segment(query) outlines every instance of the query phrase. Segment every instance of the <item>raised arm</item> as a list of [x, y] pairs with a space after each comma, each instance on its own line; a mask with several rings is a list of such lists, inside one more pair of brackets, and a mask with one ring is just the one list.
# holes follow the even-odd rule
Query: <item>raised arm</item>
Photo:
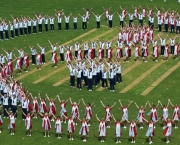
[[98, 121], [100, 121], [100, 120], [97, 115], [98, 114], [95, 115]]
[[169, 98], [168, 101], [173, 108], [174, 106], [170, 100]]
[[85, 107], [86, 105], [83, 98], [82, 97], [82, 101], [84, 105]]
[[137, 108], [138, 110], [139, 108], [139, 107], [135, 101], [134, 103]]
[[71, 104], [73, 104], [71, 98], [69, 98]]
[[21, 111], [24, 116], [25, 116], [27, 115], [23, 112], [22, 108]]
[[32, 99], [34, 99], [31, 92], [30, 94], [29, 92], [29, 96], [30, 95]]
[[111, 115], [114, 121], [116, 122], [116, 120], [113, 114]]
[[42, 117], [43, 117], [43, 113], [42, 115], [38, 110], [39, 115]]
[[47, 98], [49, 102], [50, 100], [47, 94], [46, 93], [46, 98]]
[[130, 101], [129, 105], [126, 107], [130, 108], [129, 107], [133, 101]]
[[158, 102], [161, 106], [162, 108], [163, 106], [162, 104], [159, 99]]
[[105, 107], [105, 106], [102, 101], [100, 101], [103, 107]]
[[123, 106], [121, 102], [121, 100], [119, 100], [119, 102], [121, 106], [122, 108]]
[[113, 108], [115, 106], [116, 102], [110, 107]]
[[80, 105], [81, 99], [80, 99], [78, 103], [78, 107]]
[[61, 101], [59, 97], [59, 95], [57, 95], [57, 97], [59, 101], [60, 103]]
[[143, 117], [141, 117], [145, 120], [144, 121], [148, 122], [148, 120], [147, 120]]
[[56, 117], [52, 112], [52, 116], [56, 119]]
[[150, 108], [152, 107], [150, 104], [149, 100], [147, 103], [148, 103]]

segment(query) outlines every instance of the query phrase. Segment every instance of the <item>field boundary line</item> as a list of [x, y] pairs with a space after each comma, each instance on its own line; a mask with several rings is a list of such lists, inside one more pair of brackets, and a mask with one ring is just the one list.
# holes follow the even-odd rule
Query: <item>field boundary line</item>
[[144, 91], [140, 94], [144, 96], [145, 96], [149, 93], [157, 86], [167, 77], [173, 72], [180, 66], [180, 62], [177, 63], [177, 64], [172, 67], [160, 77], [154, 82], [153, 83], [153, 84]]
[[36, 84], [46, 79], [52, 75], [53, 75], [66, 68], [66, 66], [63, 66], [55, 70], [48, 74], [47, 74], [44, 76], [40, 78], [33, 82], [31, 83]]

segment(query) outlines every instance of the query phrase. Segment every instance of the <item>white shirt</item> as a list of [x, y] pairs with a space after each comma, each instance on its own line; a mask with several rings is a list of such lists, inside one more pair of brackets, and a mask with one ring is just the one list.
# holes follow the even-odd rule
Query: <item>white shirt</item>
[[38, 18], [38, 24], [42, 24], [42, 22], [43, 18]]
[[58, 23], [61, 23], [62, 21], [62, 17], [58, 17]]
[[113, 15], [108, 15], [108, 20], [112, 21]]
[[12, 98], [12, 100], [11, 105], [16, 106], [17, 106], [17, 98]]
[[12, 59], [12, 52], [8, 53], [10, 52], [6, 52], [6, 53], [8, 60]]
[[83, 16], [81, 16], [82, 18], [82, 22], [87, 22], [87, 17]]
[[8, 105], [8, 101], [9, 99], [6, 95], [6, 99], [3, 95], [2, 99], [3, 97], [3, 105]]
[[27, 109], [28, 108], [28, 104], [26, 100], [25, 102], [23, 99], [22, 103], [22, 107], [23, 109]]
[[166, 39], [161, 39], [160, 37], [161, 46], [165, 46], [165, 43]]
[[41, 54], [45, 54], [45, 48], [41, 47], [40, 46], [41, 52]]
[[65, 15], [65, 23], [69, 23], [69, 20], [70, 16], [68, 16], [66, 17]]
[[124, 21], [124, 16], [120, 15], [119, 14], [120, 21]]
[[77, 17], [73, 17], [73, 22], [76, 23], [77, 23]]
[[64, 47], [59, 47], [60, 53], [64, 53]]
[[50, 18], [50, 24], [54, 24], [54, 18]]
[[31, 49], [31, 53], [32, 55], [36, 55], [36, 50], [32, 48]]
[[98, 22], [100, 22], [101, 15], [97, 16], [98, 15], [95, 15], [97, 23]]

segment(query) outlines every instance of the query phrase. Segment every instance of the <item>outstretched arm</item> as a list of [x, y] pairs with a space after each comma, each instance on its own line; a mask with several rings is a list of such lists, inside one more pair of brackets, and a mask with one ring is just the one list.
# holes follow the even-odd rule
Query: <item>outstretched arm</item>
[[112, 115], [114, 114], [111, 115], [114, 121], [116, 122], [116, 120], [114, 116]]
[[138, 110], [139, 108], [139, 107], [135, 101], [134, 103], [137, 108]]
[[81, 99], [80, 99], [78, 103], [78, 107], [80, 105]]
[[174, 106], [170, 100], [169, 98], [168, 101], [173, 108]]
[[71, 104], [73, 104], [71, 98], [69, 98]]
[[130, 101], [129, 105], [126, 107], [130, 108], [129, 107], [133, 101]]
[[113, 108], [115, 106], [116, 102], [110, 107]]
[[85, 107], [86, 105], [83, 98], [82, 97], [82, 101], [84, 105]]
[[97, 115], [96, 113], [96, 117], [99, 122], [100, 120]]
[[122, 108], [123, 106], [121, 102], [121, 100], [119, 100], [119, 102], [121, 106]]
[[50, 100], [47, 94], [46, 93], [46, 98], [47, 98], [49, 102]]
[[105, 107], [105, 106], [102, 101], [100, 101], [103, 107]]
[[162, 104], [159, 99], [158, 102], [161, 106], [162, 108], [163, 106]]

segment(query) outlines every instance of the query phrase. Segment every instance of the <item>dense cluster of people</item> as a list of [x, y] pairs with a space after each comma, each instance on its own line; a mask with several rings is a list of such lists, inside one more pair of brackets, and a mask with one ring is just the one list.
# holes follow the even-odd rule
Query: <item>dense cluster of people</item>
[[[41, 97], [41, 94], [38, 94], [38, 97], [34, 96], [23, 88], [22, 84], [20, 84], [14, 80], [7, 79], [1, 78], [0, 83], [1, 94], [0, 99], [0, 105], [1, 103], [0, 112], [0, 133], [2, 132], [3, 124], [3, 120], [8, 122], [5, 118], [9, 119], [8, 128], [10, 129], [10, 136], [15, 134], [16, 125], [15, 123], [20, 114], [18, 111], [19, 109], [22, 115], [22, 120], [25, 122], [26, 136], [32, 136], [33, 119], [42, 118], [42, 127], [44, 131], [44, 137], [50, 137], [51, 121], [55, 123], [55, 131], [59, 140], [63, 135], [62, 122], [67, 123], [67, 128], [69, 135], [69, 140], [74, 140], [75, 126], [78, 125], [78, 122], [82, 124], [79, 134], [82, 135], [83, 142], [86, 142], [91, 124], [93, 113], [92, 109], [95, 102], [89, 103], [85, 103], [83, 98], [77, 102], [79, 103], [73, 102], [71, 98], [67, 98], [67, 100], [61, 100], [58, 94], [55, 98], [51, 98], [45, 93], [45, 97]], [[128, 123], [129, 125], [129, 135], [133, 141], [130, 143], [135, 143], [136, 139], [137, 131], [137, 123], [139, 122], [140, 129], [144, 128], [146, 121], [148, 124], [148, 128], [146, 134], [147, 137], [149, 137], [149, 144], [153, 143], [152, 141], [154, 134], [156, 123], [160, 120], [162, 120], [163, 128], [164, 129], [163, 133], [166, 138], [166, 143], [169, 143], [173, 125], [174, 123], [175, 129], [178, 129], [178, 122], [180, 118], [180, 108], [177, 104], [173, 105], [169, 99], [167, 105], [163, 105], [159, 100], [157, 105], [152, 105], [148, 100], [145, 104], [145, 106], [138, 106], [136, 102], [133, 103], [137, 107], [138, 111], [137, 119], [129, 121], [129, 108], [133, 101], [132, 101], [127, 105], [122, 104], [121, 100], [119, 100], [120, 105], [122, 109], [122, 115], [121, 119], [116, 120], [114, 116], [111, 113], [111, 111], [116, 104], [116, 101], [112, 106], [106, 105], [101, 101], [100, 101], [105, 111], [105, 118], [99, 119], [97, 114], [95, 115], [99, 123], [98, 133], [100, 137], [100, 142], [105, 142], [104, 138], [106, 137], [107, 131], [110, 127], [112, 119], [114, 119], [115, 125], [115, 134], [117, 138], [116, 143], [121, 143], [120, 138], [122, 134], [122, 126], [126, 130]], [[79, 105], [80, 105], [81, 101], [85, 107], [85, 115], [80, 119]], [[169, 119], [168, 107], [170, 104], [174, 110], [173, 114], [172, 119]], [[145, 109], [149, 104], [150, 110], [148, 114], [150, 118], [148, 119], [145, 118]], [[72, 109], [71, 113], [67, 113], [66, 109], [68, 101], [70, 102]], [[162, 114], [159, 119], [157, 111], [159, 104], [162, 108]], [[60, 113], [58, 113], [57, 106], [57, 101], [60, 106]]]
[[[55, 9], [55, 16], [51, 16], [47, 15], [37, 14], [36, 13], [34, 17], [26, 16], [16, 17], [11, 15], [11, 16], [13, 20], [8, 22], [6, 19], [1, 18], [0, 31], [0, 40], [9, 40], [9, 33], [11, 34], [11, 38], [17, 37], [30, 34], [35, 34], [37, 33], [37, 26], [38, 28], [38, 33], [42, 33], [43, 29], [43, 25], [46, 32], [48, 32], [50, 26], [50, 31], [54, 31], [55, 30], [54, 26], [56, 21], [57, 21], [57, 27], [60, 32], [62, 29], [62, 22], [64, 19], [65, 26], [65, 30], [69, 30], [70, 28], [69, 24], [71, 16], [73, 20], [73, 30], [77, 30], [78, 26], [77, 28], [78, 17], [82, 17], [82, 28], [83, 30], [87, 30], [87, 24], [89, 21], [92, 8], [90, 9], [83, 9], [85, 12], [85, 14], [81, 15], [82, 14], [74, 15], [72, 13], [68, 14], [65, 14], [63, 10], [57, 11]], [[128, 17], [129, 24], [130, 28], [133, 24], [134, 20], [138, 20], [139, 22], [140, 27], [142, 27], [145, 20], [148, 20], [148, 23], [149, 27], [154, 28], [155, 22], [157, 21], [157, 25], [160, 33], [162, 30], [162, 26], [164, 26], [165, 30], [165, 32], [168, 32], [169, 28], [171, 33], [175, 33], [179, 34], [180, 32], [180, 14], [175, 11], [170, 9], [166, 10], [163, 8], [158, 8], [156, 7], [152, 8], [146, 7], [142, 7], [141, 5], [137, 7], [132, 6], [134, 12], [128, 12], [126, 8], [122, 8], [120, 5], [120, 9], [121, 13], [120, 14], [117, 12], [111, 13], [111, 7], [109, 8], [104, 8], [103, 6], [104, 12], [101, 14], [96, 14], [92, 12], [96, 19], [96, 24], [98, 29], [101, 27], [100, 23], [102, 15], [105, 15], [105, 20], [109, 22], [109, 28], [112, 28], [113, 24], [113, 17], [116, 13], [119, 17], [120, 23], [118, 24], [122, 27], [124, 27], [124, 22], [126, 25], [127, 18], [125, 17]]]

